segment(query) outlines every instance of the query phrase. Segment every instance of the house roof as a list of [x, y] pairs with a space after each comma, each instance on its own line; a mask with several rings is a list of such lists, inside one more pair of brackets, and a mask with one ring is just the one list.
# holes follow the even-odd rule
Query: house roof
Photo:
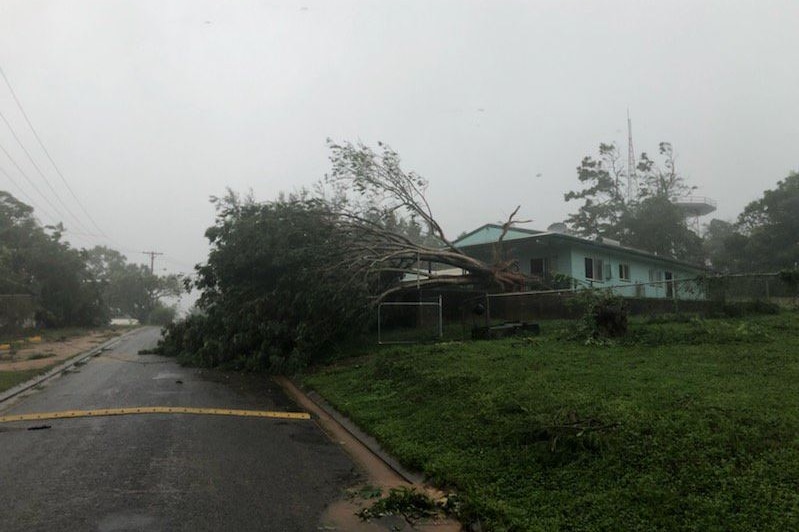
[[[465, 247], [475, 245], [493, 243], [497, 241], [502, 233], [502, 226], [497, 224], [486, 224], [456, 239], [453, 243], [456, 247]], [[513, 227], [508, 229], [503, 241], [515, 240], [530, 237], [530, 236], [542, 234], [542, 231]]]
[[[600, 238], [595, 240], [588, 239], [563, 233], [547, 231], [539, 231], [517, 228], [511, 228], [502, 241], [520, 240], [547, 241], [563, 242], [569, 244], [576, 244], [596, 249], [623, 253], [654, 261], [666, 262], [684, 267], [703, 270], [703, 266], [681, 261], [671, 257], [655, 254], [641, 250], [624, 246], [614, 243], [607, 243]], [[464, 248], [496, 243], [501, 234], [502, 226], [495, 224], [486, 224], [456, 240], [453, 244], [459, 248]]]

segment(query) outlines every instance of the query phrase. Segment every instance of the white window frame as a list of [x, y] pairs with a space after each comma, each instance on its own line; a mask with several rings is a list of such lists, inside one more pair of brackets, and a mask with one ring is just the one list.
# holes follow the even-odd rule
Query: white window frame
[[586, 275], [586, 279], [597, 282], [603, 282], [612, 278], [607, 274], [611, 271], [609, 262], [607, 262], [600, 258], [592, 257], [584, 257], [584, 265], [587, 266], [587, 261], [591, 260], [591, 275], [590, 277]]
[[630, 267], [629, 263], [619, 263], [618, 266], [619, 276], [619, 280], [630, 282]]
[[652, 267], [649, 271], [649, 281], [654, 287], [658, 287], [662, 286], [663, 276], [663, 271]]

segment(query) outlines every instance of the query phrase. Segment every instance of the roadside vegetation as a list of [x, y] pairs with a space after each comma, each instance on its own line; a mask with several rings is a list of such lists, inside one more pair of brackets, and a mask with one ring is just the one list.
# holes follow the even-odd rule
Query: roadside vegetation
[[0, 371], [0, 392], [7, 390], [32, 378], [42, 373], [45, 370], [25, 370], [23, 371]]
[[90, 328], [86, 327], [67, 327], [17, 332], [0, 332], [0, 344], [9, 344], [13, 347], [21, 347], [42, 342], [60, 342], [98, 332], [108, 339], [120, 333], [133, 327], [131, 326], [106, 326]]
[[450, 506], [465, 523], [480, 523], [484, 530], [596, 529], [611, 530], [794, 530], [799, 524], [799, 438], [799, 337], [799, 313], [785, 312], [775, 315], [729, 319], [631, 320], [627, 336], [601, 345], [576, 339], [563, 322], [543, 323], [542, 336], [403, 347], [376, 347], [368, 354], [342, 360], [304, 376], [304, 381], [371, 434], [407, 466], [424, 472], [435, 485], [456, 491]]
[[[456, 287], [494, 292], [527, 290], [531, 281], [504, 252], [503, 239], [511, 227], [524, 221], [515, 219], [519, 206], [507, 217], [490, 259], [478, 260], [456, 247], [438, 222], [425, 195], [428, 182], [418, 174], [401, 169], [399, 154], [381, 142], [375, 150], [363, 144], [330, 142], [331, 172], [313, 188], [262, 202], [229, 190], [225, 197], [211, 198], [217, 210], [215, 222], [205, 233], [211, 248], [207, 259], [185, 285], [202, 293], [190, 316], [166, 327], [158, 352], [192, 365], [288, 373], [323, 360], [325, 355], [365, 333], [375, 322], [376, 304], [400, 295], [408, 286], [401, 281], [413, 277], [416, 289]], [[615, 146], [601, 143], [598, 157], [585, 156], [577, 170], [582, 189], [565, 193], [564, 200], [583, 202], [566, 221], [571, 231], [586, 238], [606, 237], [656, 254], [699, 263], [713, 262], [719, 272], [780, 273], [781, 282], [796, 289], [797, 225], [794, 207], [799, 199], [799, 174], [792, 173], [745, 208], [736, 224], [712, 220], [704, 239], [690, 229], [674, 200], [694, 190], [675, 169], [675, 153], [669, 142], [659, 144], [659, 164], [643, 152], [635, 165], [640, 185], [631, 197], [618, 186], [625, 171]], [[120, 263], [114, 254], [95, 249], [98, 265]], [[601, 325], [623, 335], [626, 324], [612, 321]], [[724, 277], [707, 276], [706, 286], [723, 283]], [[556, 277], [553, 285], [538, 288], [556, 288], [562, 280]], [[758, 262], [746, 261], [747, 257], [760, 257]]]
[[88, 328], [74, 327], [50, 329], [36, 331], [35, 335], [26, 334], [0, 333], [0, 393], [47, 371], [73, 357], [132, 328], [128, 326], [104, 326], [106, 327]]
[[[727, 300], [723, 276], [703, 280], [723, 319], [678, 318], [644, 321], [628, 317], [624, 299], [586, 290], [576, 298], [584, 316], [577, 321], [541, 323], [541, 336], [381, 348], [359, 342], [376, 322], [375, 306], [408, 288], [401, 280], [412, 276], [416, 289], [458, 286], [483, 292], [524, 290], [529, 280], [503, 252], [503, 238], [514, 224], [518, 208], [506, 219], [491, 258], [484, 261], [467, 256], [447, 238], [425, 197], [426, 179], [400, 168], [399, 156], [388, 147], [330, 143], [332, 171], [316, 188], [264, 202], [232, 192], [213, 200], [218, 214], [206, 233], [211, 252], [187, 285], [202, 293], [192, 315], [168, 326], [156, 351], [186, 364], [242, 370], [293, 373], [313, 368], [303, 379], [410, 467], [423, 472], [440, 488], [455, 490], [447, 508], [478, 530], [596, 529], [601, 530], [738, 530], [799, 528], [799, 412], [797, 312], [780, 312], [774, 303]], [[799, 174], [793, 173], [746, 208], [736, 224], [712, 223], [704, 240], [692, 231], [672, 200], [692, 190], [675, 171], [673, 149], [667, 142], [660, 145], [661, 167], [642, 154], [637, 165], [641, 187], [633, 198], [618, 189], [622, 172], [614, 146], [601, 145], [599, 159], [585, 158], [577, 172], [584, 189], [566, 194], [565, 199], [584, 202], [567, 221], [572, 232], [589, 238], [603, 236], [665, 256], [716, 264], [720, 272], [764, 272], [797, 289], [796, 202], [799, 197]], [[375, 512], [389, 511], [409, 494], [396, 493]]]
[[164, 302], [164, 298], [178, 296], [182, 290], [180, 279], [176, 275], [156, 276], [144, 265], [129, 263], [126, 257], [114, 250], [100, 246], [89, 249], [76, 249], [64, 240], [64, 228], [61, 224], [44, 226], [40, 223], [31, 206], [24, 203], [8, 192], [0, 190], [0, 335], [22, 335], [26, 329], [46, 329], [76, 327], [94, 327], [107, 324], [112, 317], [128, 316], [136, 318], [143, 323], [151, 321], [162, 326], [174, 317], [175, 310]]
[[[362, 144], [330, 144], [332, 170], [313, 192], [302, 191], [263, 203], [230, 191], [224, 197], [212, 199], [217, 211], [215, 223], [205, 233], [211, 249], [206, 263], [197, 267], [190, 286], [202, 292], [194, 314], [167, 327], [158, 351], [190, 364], [290, 373], [316, 361], [334, 346], [363, 334], [373, 321], [376, 303], [403, 289], [401, 281], [406, 274], [421, 276], [416, 286], [478, 285], [500, 290], [523, 287], [525, 276], [513, 268], [512, 260], [498, 259], [491, 264], [465, 254], [449, 240], [433, 215], [424, 193], [428, 183], [418, 174], [402, 171], [398, 154], [382, 143], [376, 151]], [[423, 262], [441, 264], [460, 269], [465, 275], [440, 274], [438, 270], [422, 271], [418, 265]], [[514, 223], [515, 209], [504, 226], [506, 232]]]

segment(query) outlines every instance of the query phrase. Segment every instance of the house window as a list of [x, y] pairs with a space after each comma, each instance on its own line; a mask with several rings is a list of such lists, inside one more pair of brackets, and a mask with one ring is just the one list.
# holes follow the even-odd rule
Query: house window
[[630, 281], [630, 269], [629, 264], [619, 264], [618, 267], [619, 280]]
[[662, 282], [663, 278], [663, 272], [659, 270], [651, 269], [649, 271], [649, 282], [653, 284], [660, 283]]
[[550, 262], [548, 258], [535, 258], [530, 260], [530, 272], [531, 276], [537, 277], [541, 279], [544, 279], [548, 277], [550, 273]]
[[664, 276], [666, 281], [666, 298], [673, 298], [675, 294], [673, 276], [673, 272], [666, 271]]
[[594, 279], [594, 265], [593, 267], [594, 262], [592, 258], [585, 257], [584, 261], [585, 267], [585, 279]]
[[586, 257], [585, 260], [585, 278], [600, 281], [604, 278], [610, 279], [610, 272], [609, 268], [606, 270], [602, 259], [597, 259]]

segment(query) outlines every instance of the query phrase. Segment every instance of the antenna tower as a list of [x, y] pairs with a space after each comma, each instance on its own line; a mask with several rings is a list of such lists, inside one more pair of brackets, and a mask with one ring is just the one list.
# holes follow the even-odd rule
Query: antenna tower
[[637, 180], [635, 172], [635, 153], [633, 143], [631, 121], [628, 108], [627, 113], [628, 137], [628, 153], [627, 176], [627, 201], [629, 202], [637, 191]]

